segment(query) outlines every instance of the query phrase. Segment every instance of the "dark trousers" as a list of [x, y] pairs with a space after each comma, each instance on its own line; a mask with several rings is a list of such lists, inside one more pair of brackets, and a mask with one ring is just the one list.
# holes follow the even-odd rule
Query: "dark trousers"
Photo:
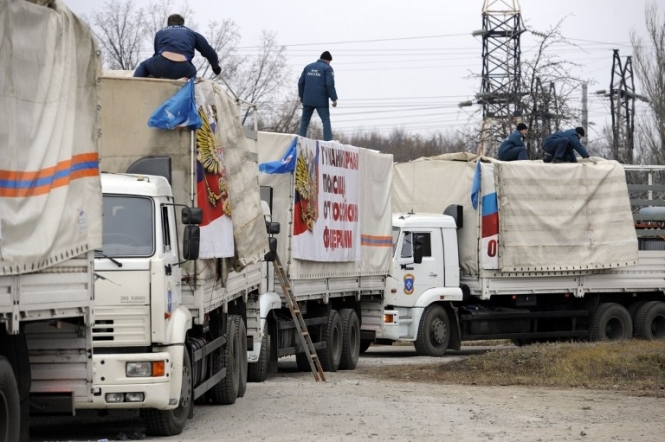
[[574, 150], [570, 147], [568, 141], [564, 138], [546, 138], [543, 142], [543, 150], [553, 156], [553, 160], [558, 160], [562, 162], [577, 162]]
[[159, 55], [156, 55], [142, 62], [136, 69], [133, 76], [136, 77], [148, 77], [150, 76], [158, 78], [176, 79], [187, 78], [192, 78], [196, 76], [196, 68], [191, 62], [175, 62]]
[[328, 141], [332, 140], [332, 134], [330, 116], [330, 111], [328, 106], [324, 106], [316, 107], [303, 105], [301, 121], [299, 133], [300, 136], [306, 137], [308, 127], [314, 111], [315, 109], [322, 121], [323, 129], [323, 140]]
[[528, 160], [528, 156], [526, 148], [522, 146], [512, 146], [503, 150], [499, 150], [498, 160], [503, 161]]

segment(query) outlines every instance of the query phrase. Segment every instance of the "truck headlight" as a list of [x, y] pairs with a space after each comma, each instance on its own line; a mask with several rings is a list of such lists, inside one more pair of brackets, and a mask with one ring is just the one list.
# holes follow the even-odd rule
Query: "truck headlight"
[[126, 377], [158, 377], [165, 376], [166, 368], [164, 361], [146, 361], [142, 362], [126, 362]]
[[144, 362], [126, 362], [126, 377], [148, 377], [152, 376], [152, 362], [148, 361]]

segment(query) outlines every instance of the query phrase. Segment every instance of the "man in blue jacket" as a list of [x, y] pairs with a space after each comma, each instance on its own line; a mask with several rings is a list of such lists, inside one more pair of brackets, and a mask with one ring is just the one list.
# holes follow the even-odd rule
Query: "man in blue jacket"
[[519, 123], [516, 128], [516, 129], [501, 145], [498, 152], [498, 159], [503, 161], [528, 160], [528, 155], [523, 140], [528, 130], [528, 126], [523, 123]]
[[323, 137], [324, 141], [328, 141], [332, 140], [332, 135], [329, 106], [329, 100], [331, 100], [333, 107], [336, 107], [338, 97], [335, 89], [334, 78], [334, 71], [330, 64], [332, 57], [328, 51], [324, 51], [321, 55], [319, 60], [306, 66], [303, 71], [298, 83], [298, 88], [300, 100], [303, 106], [299, 135], [305, 137], [307, 133], [308, 126], [315, 109], [322, 121], [323, 129]]
[[195, 50], [199, 51], [209, 62], [214, 73], [218, 76], [221, 71], [217, 54], [204, 37], [198, 33], [184, 26], [184, 18], [176, 13], [167, 18], [167, 26], [156, 33], [154, 41], [154, 55], [140, 64], [134, 72], [134, 77], [146, 77], [151, 76], [159, 78], [177, 79], [184, 78], [192, 78], [196, 76], [196, 67], [191, 63], [195, 54]]
[[582, 158], [589, 158], [589, 154], [583, 145], [581, 144], [580, 140], [585, 134], [583, 127], [576, 127], [575, 129], [571, 129], [554, 133], [543, 140], [543, 149], [547, 154], [543, 159], [544, 162], [560, 163], [565, 162], [577, 162], [575, 151], [579, 153]]

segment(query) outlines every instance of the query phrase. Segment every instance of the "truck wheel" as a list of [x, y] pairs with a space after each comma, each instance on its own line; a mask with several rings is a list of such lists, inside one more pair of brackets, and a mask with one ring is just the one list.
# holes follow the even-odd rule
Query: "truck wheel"
[[18, 386], [15, 379], [11, 365], [5, 357], [0, 356], [0, 440], [8, 442], [18, 442], [20, 431], [20, 414]]
[[360, 342], [359, 353], [362, 354], [366, 352], [369, 348], [370, 347], [372, 342], [371, 341], [367, 341], [361, 340]]
[[339, 369], [344, 370], [351, 370], [355, 369], [359, 358], [360, 336], [360, 327], [358, 317], [354, 309], [343, 309], [339, 312], [341, 313], [342, 329], [342, 351]]
[[238, 397], [243, 397], [247, 389], [248, 373], [247, 346], [247, 335], [245, 322], [241, 316], [237, 315], [234, 317], [236, 323], [239, 348], [238, 368], [239, 374], [239, 378]]
[[148, 434], [158, 436], [174, 436], [182, 433], [193, 405], [192, 397], [193, 393], [192, 384], [192, 374], [191, 361], [187, 347], [184, 348], [181, 392], [178, 407], [172, 410], [164, 410], [146, 409], [142, 413]]
[[342, 354], [342, 322], [339, 313], [335, 310], [331, 310], [329, 315], [327, 324], [322, 334], [322, 339], [326, 344], [326, 348], [317, 351], [323, 371], [336, 372], [339, 367]]
[[644, 304], [637, 311], [635, 317], [636, 318], [634, 326], [635, 332], [635, 337], [648, 340], [665, 340], [665, 302], [652, 301]]
[[259, 358], [256, 363], [248, 364], [248, 382], [264, 382], [267, 378], [269, 355], [269, 337], [267, 321], [264, 327]]
[[213, 368], [215, 373], [225, 367], [226, 369], [226, 376], [209, 391], [212, 404], [219, 405], [229, 405], [235, 403], [238, 395], [240, 380], [240, 375], [238, 361], [240, 357], [239, 344], [235, 315], [231, 315], [227, 317], [226, 326], [226, 337], [227, 341], [225, 347], [211, 356], [213, 363]]
[[631, 318], [627, 309], [620, 304], [612, 303], [602, 303], [597, 308], [593, 317], [589, 335], [591, 341], [608, 341], [630, 339], [633, 333], [633, 327]]
[[443, 306], [434, 303], [426, 308], [420, 321], [417, 338], [415, 342], [415, 347], [417, 354], [422, 355], [439, 357], [444, 355], [448, 347], [450, 339], [450, 325], [448, 316]]

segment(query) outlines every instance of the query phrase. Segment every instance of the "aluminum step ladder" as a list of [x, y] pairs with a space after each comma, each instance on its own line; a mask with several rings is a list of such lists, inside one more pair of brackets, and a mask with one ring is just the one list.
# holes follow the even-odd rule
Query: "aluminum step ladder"
[[320, 362], [301, 312], [298, 304], [278, 255], [273, 262], [275, 271], [293, 318], [302, 345], [305, 349], [310, 367], [316, 381], [326, 381], [324, 373]]

